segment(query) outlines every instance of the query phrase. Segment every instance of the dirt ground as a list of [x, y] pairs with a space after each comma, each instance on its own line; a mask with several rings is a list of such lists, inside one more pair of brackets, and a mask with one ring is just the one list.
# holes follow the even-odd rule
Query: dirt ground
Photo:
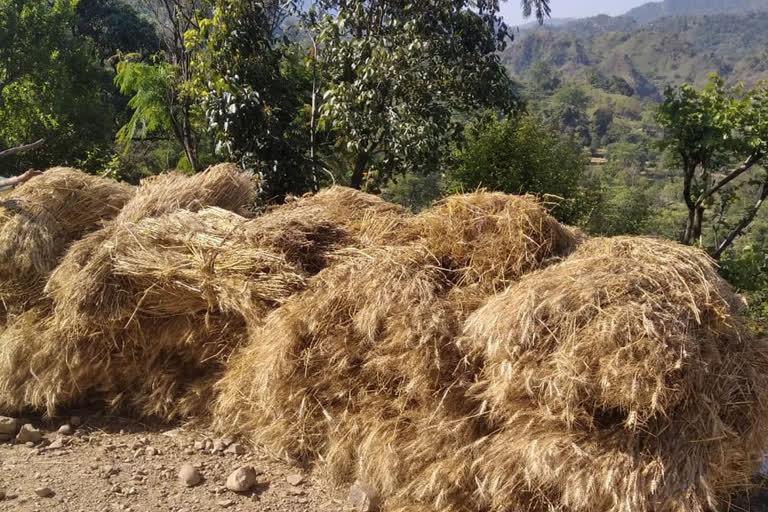
[[[39, 428], [45, 439], [36, 445], [0, 443], [0, 497], [0, 511], [126, 512], [271, 511], [334, 511], [349, 510], [345, 492], [333, 492], [318, 479], [286, 464], [278, 463], [259, 450], [241, 443], [235, 444], [197, 430], [145, 424], [123, 418], [80, 412], [81, 425], [68, 435], [57, 433], [62, 425], [72, 423], [70, 418], [47, 422], [32, 418], [21, 420]], [[225, 487], [227, 476], [241, 466], [253, 466], [258, 474], [257, 485], [248, 493], [235, 493]], [[179, 470], [184, 463], [192, 464], [204, 478], [199, 485], [188, 487], [179, 479]]]

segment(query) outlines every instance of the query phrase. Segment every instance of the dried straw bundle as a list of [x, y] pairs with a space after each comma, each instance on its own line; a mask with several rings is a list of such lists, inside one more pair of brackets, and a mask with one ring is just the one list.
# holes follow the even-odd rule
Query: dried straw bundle
[[158, 216], [181, 209], [195, 211], [214, 206], [229, 210], [244, 215], [255, 200], [256, 190], [252, 175], [244, 172], [235, 165], [226, 163], [213, 166], [202, 172], [190, 176], [174, 173], [167, 173], [144, 180], [137, 190], [135, 198], [121, 210], [116, 220], [118, 224], [137, 222], [141, 219]]
[[695, 511], [718, 507], [737, 486], [746, 486], [768, 443], [768, 345], [748, 338], [733, 315], [737, 302], [704, 253], [669, 242], [638, 238], [588, 240], [564, 263], [527, 276], [472, 315], [466, 323], [466, 334], [458, 343], [486, 361], [472, 394], [489, 405], [488, 426], [497, 430], [477, 459], [479, 495], [489, 497], [485, 508], [501, 511], [523, 500], [534, 510], [547, 510], [550, 503], [571, 511]]
[[305, 211], [308, 218], [312, 212], [322, 215], [335, 225], [348, 232], [348, 246], [363, 247], [400, 244], [403, 240], [404, 231], [411, 217], [402, 207], [385, 201], [379, 197], [346, 187], [333, 186], [307, 198], [291, 200], [276, 209], [283, 215], [292, 210]]
[[89, 175], [74, 169], [58, 167], [51, 169], [25, 183], [4, 197], [0, 205], [0, 289], [0, 303], [18, 314], [39, 298], [43, 284], [49, 273], [57, 264], [71, 242], [100, 227], [103, 221], [113, 218], [134, 193], [133, 187], [103, 178]]
[[118, 225], [112, 238], [102, 246], [110, 254], [108, 282], [120, 283], [118, 293], [105, 296], [98, 301], [99, 309], [93, 314], [100, 316], [102, 324], [124, 324], [135, 317], [161, 317], [211, 312], [227, 312], [254, 318], [262, 317], [296, 291], [303, 288], [305, 276], [302, 268], [287, 261], [282, 254], [258, 246], [249, 239], [251, 224], [244, 218], [225, 210], [211, 208], [195, 213], [184, 210], [161, 217], [149, 218], [132, 225]]
[[225, 315], [193, 316], [189, 315], [133, 324], [129, 328], [98, 332], [87, 335], [71, 330], [61, 330], [47, 308], [35, 308], [23, 314], [0, 336], [0, 412], [15, 413], [27, 409], [41, 410], [52, 416], [63, 407], [104, 399], [114, 407], [128, 409], [143, 416], [155, 416], [168, 420], [206, 415], [211, 403], [210, 391], [212, 383], [219, 375], [229, 353], [246, 338], [246, 328], [242, 318]]
[[45, 291], [55, 301], [57, 317], [68, 324], [94, 324], [101, 325], [119, 317], [114, 311], [123, 311], [124, 283], [112, 273], [113, 252], [130, 234], [132, 227], [141, 220], [160, 216], [180, 210], [193, 212], [212, 206], [236, 212], [244, 212], [255, 196], [254, 188], [251, 177], [231, 164], [222, 164], [192, 176], [169, 174], [159, 176], [142, 184], [133, 199], [123, 209], [114, 221], [101, 230], [74, 243], [58, 267], [49, 278]]
[[531, 195], [519, 196], [480, 191], [471, 194], [451, 196], [415, 218], [405, 238], [416, 239], [431, 251], [443, 267], [456, 270], [459, 284], [479, 283], [490, 291], [500, 291], [525, 274], [543, 267], [569, 254], [580, 240], [574, 233], [551, 217], [542, 203]]
[[265, 325], [254, 333], [247, 349], [231, 361], [226, 376], [219, 385], [222, 394], [217, 407], [220, 428], [236, 425], [268, 443], [275, 451], [300, 460], [307, 460], [326, 452], [329, 435], [341, 415], [356, 412], [357, 404], [372, 392], [394, 398], [391, 407], [403, 410], [413, 402], [432, 401], [435, 392], [463, 362], [452, 344], [460, 326], [461, 304], [451, 302], [448, 296], [451, 285], [430, 255], [420, 248], [387, 247], [350, 254], [347, 260], [327, 269], [311, 279], [308, 290], [296, 296], [269, 316]]

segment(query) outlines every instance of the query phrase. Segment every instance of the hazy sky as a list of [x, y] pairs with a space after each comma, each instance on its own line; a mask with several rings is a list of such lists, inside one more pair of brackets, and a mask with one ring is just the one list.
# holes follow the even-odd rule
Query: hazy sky
[[[617, 15], [622, 14], [632, 8], [646, 3], [651, 0], [551, 0], [552, 14], [552, 18], [586, 17], [601, 14]], [[519, 0], [508, 0], [502, 3], [502, 11], [508, 24], [515, 25], [526, 23], [522, 20], [520, 4]]]

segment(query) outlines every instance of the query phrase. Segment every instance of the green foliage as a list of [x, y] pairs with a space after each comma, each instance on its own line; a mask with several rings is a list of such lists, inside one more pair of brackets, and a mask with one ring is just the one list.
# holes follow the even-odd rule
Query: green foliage
[[765, 329], [768, 325], [768, 248], [759, 248], [752, 246], [746, 246], [740, 252], [730, 251], [721, 259], [721, 269], [723, 276], [731, 282], [736, 288], [745, 293], [749, 306], [750, 315], [759, 322], [758, 329], [763, 329], [761, 333], [766, 334]]
[[403, 206], [414, 212], [417, 212], [430, 206], [444, 195], [442, 176], [438, 173], [432, 173], [425, 175], [410, 173], [403, 176], [394, 177], [381, 191], [381, 196], [386, 200]]
[[[683, 240], [687, 244], [699, 240], [702, 234], [703, 219], [707, 210], [726, 211], [737, 196], [739, 186], [762, 185], [757, 192], [758, 199], [745, 209], [742, 220], [736, 223], [731, 234], [713, 249], [718, 256], [751, 223], [768, 193], [768, 175], [756, 166], [768, 150], [768, 82], [762, 82], [749, 91], [740, 86], [728, 87], [720, 77], [713, 75], [709, 84], [700, 91], [688, 84], [666, 90], [664, 100], [658, 111], [657, 120], [666, 133], [659, 144], [675, 158], [683, 174], [683, 197], [690, 212], [688, 224]], [[742, 179], [751, 175], [755, 181]]]
[[76, 8], [77, 19], [77, 29], [79, 33], [89, 38], [93, 41], [99, 55], [103, 60], [115, 56], [118, 52], [127, 53], [138, 53], [146, 56], [157, 53], [160, 49], [160, 43], [152, 25], [138, 14], [135, 9], [119, 0], [78, 0]]
[[516, 194], [527, 193], [556, 196], [562, 200], [553, 213], [563, 221], [575, 224], [588, 215], [589, 208], [582, 185], [586, 161], [580, 147], [573, 139], [562, 136], [529, 113], [520, 117], [509, 117], [499, 120], [492, 113], [487, 113], [468, 125], [465, 130], [463, 143], [453, 152], [453, 164], [446, 177], [449, 191], [470, 191], [480, 187]]
[[[507, 113], [512, 111], [517, 103], [511, 82], [500, 63], [497, 51], [503, 48], [507, 27], [499, 19], [497, 2], [480, 0], [471, 11], [463, 0], [441, 0], [427, 4], [396, 1], [379, 2], [326, 0], [320, 3], [327, 13], [313, 17], [313, 27], [318, 33], [324, 77], [324, 87], [321, 123], [336, 135], [338, 144], [356, 156], [351, 185], [360, 186], [365, 171], [372, 170], [383, 180], [398, 172], [428, 173], [439, 168], [448, 143], [460, 133], [459, 118], [480, 109], [491, 108]], [[546, 8], [542, 2], [524, 2], [525, 9]]]
[[282, 31], [283, 23], [290, 12], [290, 4], [242, 2], [233, 0], [216, 0], [212, 18], [203, 19], [198, 28], [186, 34], [187, 48], [195, 48], [192, 64], [193, 75], [188, 87], [205, 111], [207, 122], [216, 140], [217, 152], [224, 158], [237, 160], [245, 168], [261, 172], [264, 195], [272, 199], [305, 192], [314, 186], [309, 150], [310, 138], [308, 103], [312, 93], [312, 78], [305, 61], [308, 52], [300, 46], [287, 40]]
[[88, 154], [110, 142], [114, 111], [103, 99], [102, 91], [109, 78], [101, 67], [90, 42], [77, 35], [75, 29], [76, 24], [75, 1], [57, 0], [50, 2], [46, 0], [0, 0], [0, 147], [9, 147], [43, 138], [47, 141], [40, 150], [3, 161], [14, 173], [31, 166], [44, 167], [50, 164], [74, 164], [86, 160]]
[[122, 94], [132, 96], [127, 105], [134, 111], [130, 119], [117, 133], [117, 140], [125, 152], [129, 150], [135, 138], [143, 138], [158, 132], [169, 132], [172, 128], [171, 118], [174, 108], [172, 84], [174, 73], [171, 65], [162, 61], [152, 64], [139, 62], [121, 61], [117, 66], [117, 74], [115, 78], [115, 83]]
[[638, 235], [647, 232], [649, 219], [652, 212], [652, 203], [644, 188], [640, 187], [635, 187], [614, 183], [606, 185], [593, 184], [592, 190], [599, 189], [599, 197], [594, 208], [589, 217], [586, 227], [590, 234], [603, 236]]

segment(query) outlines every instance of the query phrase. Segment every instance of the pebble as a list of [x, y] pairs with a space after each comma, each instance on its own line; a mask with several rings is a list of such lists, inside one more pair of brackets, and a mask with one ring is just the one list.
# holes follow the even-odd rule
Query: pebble
[[229, 445], [230, 446], [226, 449], [226, 453], [228, 453], [236, 455], [241, 455], [245, 454], [247, 450], [246, 449], [242, 444], [238, 443], [233, 443]]
[[232, 500], [227, 499], [229, 500], [221, 500], [216, 502], [218, 506], [222, 507], [223, 508], [227, 508], [235, 504], [236, 503]]
[[250, 466], [244, 466], [236, 470], [229, 475], [226, 481], [226, 486], [230, 491], [237, 492], [247, 492], [255, 486], [257, 482], [257, 474], [254, 468]]
[[375, 491], [362, 482], [358, 480], [350, 487], [347, 502], [357, 512], [372, 512], [376, 510], [378, 506], [378, 498]]
[[34, 490], [34, 491], [36, 495], [43, 498], [47, 498], [52, 497], [55, 493], [48, 487], [41, 487]]
[[41, 441], [43, 437], [41, 432], [30, 424], [26, 424], [22, 426], [17, 435], [16, 438], [19, 443], [37, 443]]
[[14, 418], [0, 416], [0, 434], [15, 436], [19, 429], [19, 422]]
[[289, 484], [293, 486], [297, 486], [301, 484], [304, 480], [304, 476], [300, 474], [293, 474], [286, 477], [286, 480]]
[[198, 451], [201, 451], [205, 449], [205, 442], [201, 441], [198, 441], [194, 442], [193, 448]]
[[67, 424], [63, 424], [58, 430], [58, 433], [62, 435], [71, 435], [75, 432], [71, 425]]
[[179, 471], [178, 476], [182, 483], [189, 487], [197, 485], [202, 481], [202, 476], [199, 471], [190, 464], [186, 463], [181, 466]]
[[147, 447], [145, 450], [145, 454], [148, 456], [154, 456], [158, 454], [158, 450], [156, 448], [152, 447]]
[[213, 442], [212, 451], [215, 452], [223, 452], [227, 447], [223, 441], [221, 440], [217, 440]]
[[52, 442], [51, 443], [47, 448], [52, 450], [55, 449], [59, 449], [64, 447], [64, 441], [61, 439], [57, 439]]

